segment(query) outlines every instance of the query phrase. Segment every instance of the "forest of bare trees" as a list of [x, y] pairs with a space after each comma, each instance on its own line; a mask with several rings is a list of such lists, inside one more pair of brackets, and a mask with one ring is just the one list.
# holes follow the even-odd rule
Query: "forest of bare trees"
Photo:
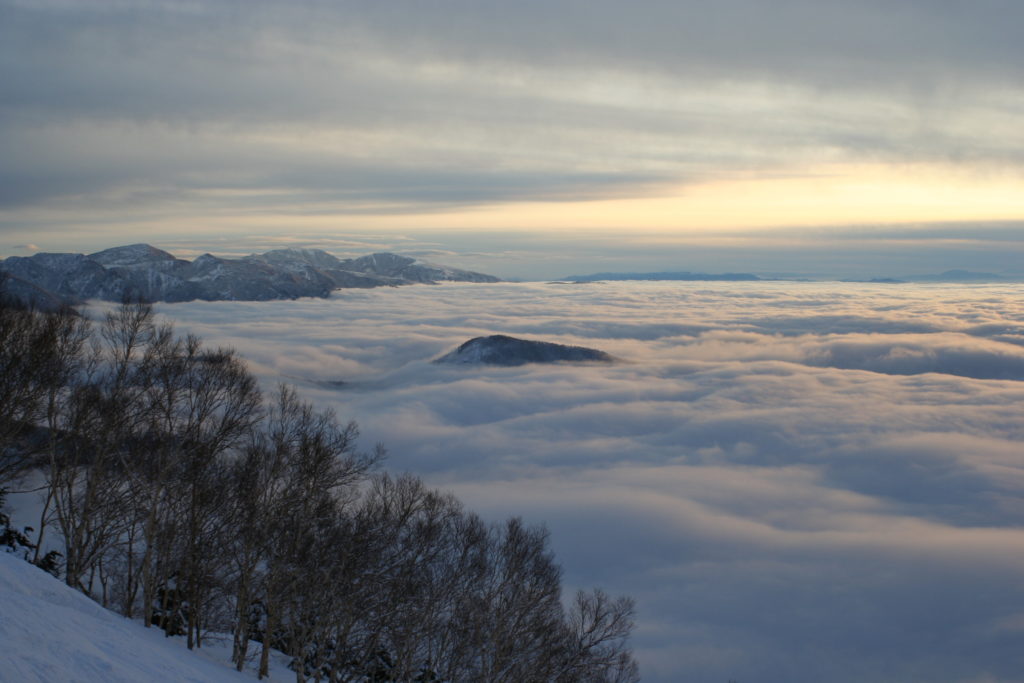
[[592, 590], [563, 602], [560, 567], [551, 553], [547, 531], [514, 518], [501, 523], [484, 522], [450, 495], [429, 488], [415, 476], [379, 473], [383, 450], [359, 451], [356, 426], [304, 401], [292, 387], [283, 385], [265, 396], [241, 358], [231, 349], [211, 348], [156, 321], [150, 305], [122, 304], [96, 323], [73, 310], [42, 313], [5, 301], [0, 308], [0, 494], [27, 479], [37, 483], [43, 513], [29, 535], [9, 529], [4, 541], [31, 560], [108, 607], [199, 647], [212, 632], [233, 638], [233, 660], [239, 669], [254, 658], [265, 677], [271, 647], [292, 656], [297, 681], [633, 682], [639, 674], [627, 641], [633, 626], [633, 601]]

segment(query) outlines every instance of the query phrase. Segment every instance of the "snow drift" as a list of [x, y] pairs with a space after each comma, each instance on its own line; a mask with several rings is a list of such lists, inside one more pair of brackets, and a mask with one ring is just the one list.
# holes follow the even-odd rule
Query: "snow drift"
[[[255, 680], [251, 676], [234, 671], [224, 663], [208, 660], [204, 656], [216, 656], [218, 647], [204, 653], [188, 651], [179, 641], [165, 638], [160, 629], [147, 629], [108, 610], [32, 565], [10, 554], [0, 552], [0, 594], [4, 603], [0, 615], [0, 680], [24, 683], [78, 682], [135, 683], [142, 681], [225, 682]], [[272, 679], [284, 680], [280, 673]], [[286, 670], [289, 679], [295, 675]]]

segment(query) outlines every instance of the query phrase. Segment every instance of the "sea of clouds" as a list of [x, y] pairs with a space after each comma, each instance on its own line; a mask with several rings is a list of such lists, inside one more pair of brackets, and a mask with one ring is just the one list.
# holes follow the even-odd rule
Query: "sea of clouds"
[[[339, 291], [328, 299], [249, 303], [199, 302], [158, 306], [182, 330], [239, 350], [269, 388], [279, 381], [294, 382], [307, 398], [359, 423], [365, 448], [382, 441], [390, 452], [385, 468], [415, 472], [491, 519], [514, 515], [549, 526], [568, 588], [597, 586], [636, 597], [639, 616], [634, 641], [645, 681], [759, 682], [1024, 681], [1024, 285], [893, 285], [794, 282], [712, 283], [646, 283], [446, 285]], [[599, 348], [622, 359], [615, 364], [452, 367], [429, 362], [469, 338], [496, 333]]]

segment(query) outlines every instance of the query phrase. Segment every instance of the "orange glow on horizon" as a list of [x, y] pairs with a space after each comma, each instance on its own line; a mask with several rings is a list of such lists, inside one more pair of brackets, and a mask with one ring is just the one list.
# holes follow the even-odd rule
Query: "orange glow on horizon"
[[[770, 236], [772, 229], [938, 223], [964, 221], [1024, 221], [1024, 178], [1014, 174], [957, 171], [940, 165], [892, 166], [876, 164], [821, 167], [798, 175], [736, 178], [681, 186], [658, 195], [570, 201], [517, 201], [431, 210], [430, 204], [415, 206], [381, 204], [366, 206], [316, 202], [298, 207], [285, 202], [246, 205], [246, 197], [266, 199], [266, 191], [206, 191], [200, 207], [186, 202], [175, 205], [157, 205], [132, 216], [131, 229], [135, 232], [165, 232], [186, 240], [189, 234], [256, 235], [360, 233], [381, 235], [422, 232], [518, 232], [575, 233], [631, 239], [665, 239], [737, 244], [749, 241], [751, 230]], [[106, 233], [109, 245], [123, 241], [126, 219], [113, 213], [89, 221], [89, 231], [97, 241]], [[72, 228], [79, 223], [80, 213], [73, 207], [33, 210], [33, 222]], [[21, 230], [10, 230], [7, 236], [12, 244], [38, 240], [30, 222]], [[19, 210], [7, 212], [15, 221]]]
[[427, 228], [433, 229], [580, 230], [614, 231], [632, 229], [649, 231], [696, 230], [701, 232], [838, 225], [1017, 220], [1024, 219], [1024, 179], [1006, 174], [992, 177], [944, 172], [934, 167], [909, 167], [905, 169], [879, 165], [831, 167], [800, 176], [728, 180], [681, 187], [676, 195], [583, 201], [506, 203], [417, 215], [363, 216], [353, 219], [366, 227]]

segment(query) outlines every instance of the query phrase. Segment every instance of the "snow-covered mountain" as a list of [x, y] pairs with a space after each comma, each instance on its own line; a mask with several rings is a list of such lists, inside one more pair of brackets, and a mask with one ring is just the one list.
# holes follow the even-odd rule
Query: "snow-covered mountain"
[[526, 340], [502, 335], [474, 338], [462, 344], [458, 348], [434, 361], [440, 364], [483, 364], [509, 366], [515, 366], [530, 363], [580, 362], [614, 362], [614, 357], [602, 351], [584, 347], [563, 345], [550, 342]]
[[190, 262], [147, 244], [135, 244], [105, 250], [88, 255], [76, 254], [41, 253], [28, 257], [10, 257], [0, 262], [0, 274], [6, 274], [7, 293], [44, 304], [52, 302], [49, 298], [72, 303], [86, 299], [123, 300], [127, 298], [172, 302], [195, 300], [268, 300], [313, 296], [324, 297], [336, 289], [436, 283], [440, 281], [498, 282], [498, 277], [420, 262], [410, 257], [383, 253], [342, 260], [319, 249], [280, 249], [236, 259], [220, 258], [207, 253]]

